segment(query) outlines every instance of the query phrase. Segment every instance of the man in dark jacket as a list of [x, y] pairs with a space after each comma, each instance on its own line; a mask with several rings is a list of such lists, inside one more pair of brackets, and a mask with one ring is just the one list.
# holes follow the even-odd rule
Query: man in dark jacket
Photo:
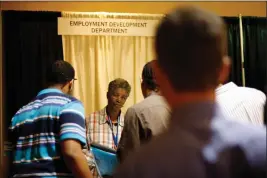
[[147, 63], [144, 67], [142, 72], [142, 76], [141, 87], [143, 95], [145, 99], [129, 108], [126, 113], [124, 121], [124, 128], [121, 137], [117, 152], [118, 157], [121, 163], [132, 151], [139, 148], [143, 144], [147, 143], [155, 136], [159, 135], [167, 129], [170, 115], [170, 109], [167, 104], [165, 100], [160, 93], [160, 88], [157, 84], [152, 66], [154, 60]]

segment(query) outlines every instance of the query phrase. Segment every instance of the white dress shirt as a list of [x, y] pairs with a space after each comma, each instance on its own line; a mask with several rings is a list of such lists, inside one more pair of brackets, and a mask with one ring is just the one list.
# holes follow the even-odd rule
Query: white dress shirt
[[229, 117], [239, 121], [250, 122], [256, 125], [260, 125], [264, 123], [264, 106], [266, 101], [266, 97], [264, 93], [256, 89], [245, 87], [240, 87], [235, 84], [231, 82], [217, 88], [216, 91], [216, 99], [223, 112]]

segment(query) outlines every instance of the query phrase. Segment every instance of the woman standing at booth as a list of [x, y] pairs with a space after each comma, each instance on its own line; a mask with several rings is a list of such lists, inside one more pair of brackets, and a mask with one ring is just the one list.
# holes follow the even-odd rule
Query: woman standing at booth
[[[88, 144], [95, 143], [107, 147], [116, 151], [121, 135], [124, 123], [124, 116], [121, 110], [126, 101], [129, 96], [131, 91], [131, 87], [129, 83], [123, 79], [119, 78], [110, 82], [108, 87], [107, 98], [108, 104], [104, 108], [99, 111], [94, 112], [87, 117], [86, 120], [87, 136]], [[96, 177], [97, 172], [93, 170], [94, 177]]]

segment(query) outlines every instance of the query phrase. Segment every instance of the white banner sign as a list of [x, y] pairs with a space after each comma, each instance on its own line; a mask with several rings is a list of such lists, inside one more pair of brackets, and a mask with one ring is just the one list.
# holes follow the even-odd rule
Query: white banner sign
[[156, 28], [159, 22], [158, 20], [148, 20], [126, 19], [119, 19], [99, 18], [70, 18], [58, 17], [58, 35], [93, 35], [116, 36], [154, 36]]

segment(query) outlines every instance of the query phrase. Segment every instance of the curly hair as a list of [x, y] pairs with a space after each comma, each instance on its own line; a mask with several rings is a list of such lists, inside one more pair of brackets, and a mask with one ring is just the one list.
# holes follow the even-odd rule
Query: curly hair
[[118, 88], [120, 88], [125, 89], [128, 94], [129, 95], [131, 91], [131, 87], [129, 83], [125, 80], [121, 78], [118, 78], [114, 80], [109, 83], [108, 89], [108, 93], [112, 93]]

